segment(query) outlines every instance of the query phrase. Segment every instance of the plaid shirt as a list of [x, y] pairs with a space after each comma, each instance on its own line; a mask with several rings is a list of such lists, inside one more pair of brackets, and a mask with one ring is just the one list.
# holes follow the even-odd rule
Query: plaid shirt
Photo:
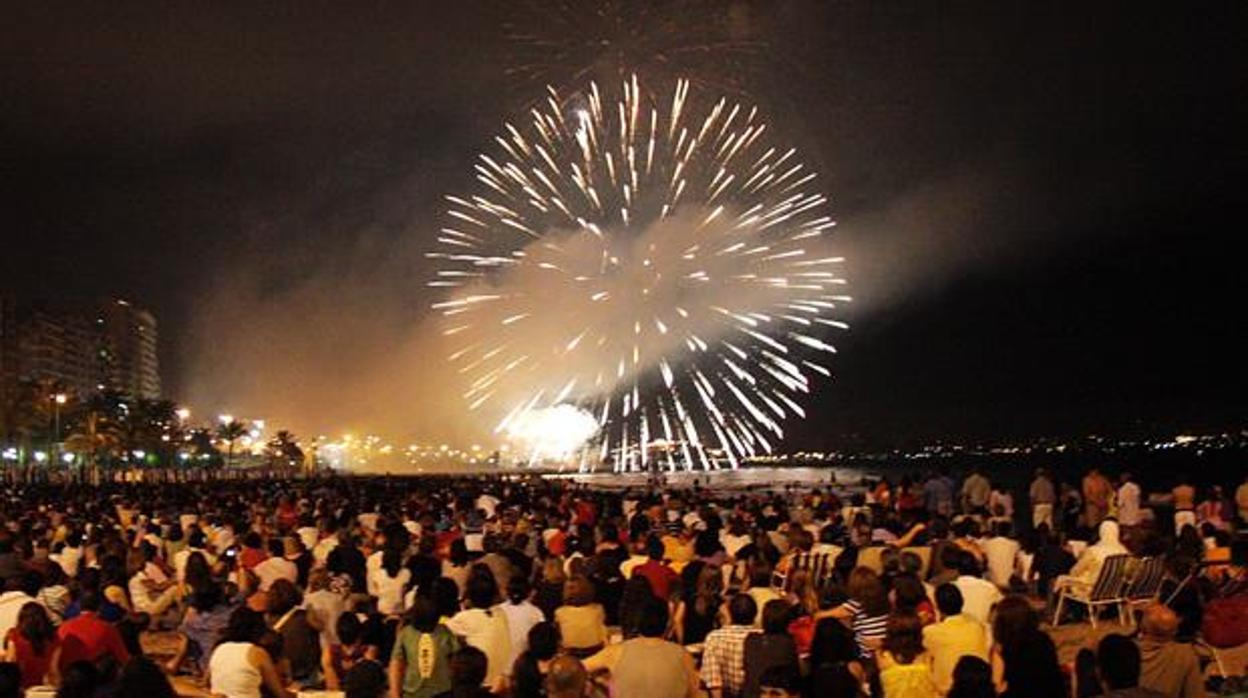
[[701, 669], [701, 679], [708, 689], [721, 689], [726, 696], [739, 696], [745, 684], [744, 644], [747, 637], [757, 630], [751, 626], [745, 625], [730, 625], [709, 633], [705, 639]]

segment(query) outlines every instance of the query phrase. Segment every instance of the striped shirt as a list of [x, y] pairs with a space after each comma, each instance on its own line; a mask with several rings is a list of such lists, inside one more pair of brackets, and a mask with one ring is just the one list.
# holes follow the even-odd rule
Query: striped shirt
[[845, 603], [843, 607], [852, 614], [851, 625], [861, 658], [869, 659], [874, 657], [874, 650], [869, 644], [871, 640], [879, 640], [885, 637], [888, 618], [888, 613], [875, 616], [868, 616], [857, 602], [852, 600]]

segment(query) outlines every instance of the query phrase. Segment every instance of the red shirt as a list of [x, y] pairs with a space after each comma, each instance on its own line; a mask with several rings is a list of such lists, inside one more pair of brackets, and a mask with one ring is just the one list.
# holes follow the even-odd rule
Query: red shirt
[[63, 669], [77, 661], [94, 662], [105, 656], [112, 656], [119, 665], [127, 662], [130, 657], [120, 634], [113, 625], [100, 619], [92, 612], [84, 612], [78, 616], [63, 623], [58, 631], [61, 647], [60, 667]]
[[58, 642], [57, 638], [53, 638], [44, 648], [42, 653], [37, 653], [31, 643], [15, 628], [9, 632], [7, 642], [13, 646], [16, 654], [16, 662], [20, 670], [22, 688], [29, 688], [35, 686], [42, 685], [48, 672], [53, 654]]
[[671, 584], [678, 579], [678, 575], [667, 565], [660, 561], [650, 559], [645, 563], [634, 568], [633, 576], [641, 575], [647, 579], [655, 596], [659, 599], [665, 601], [669, 600]]
[[245, 569], [250, 570], [268, 558], [268, 554], [264, 550], [257, 548], [244, 547], [239, 555], [240, 565]]

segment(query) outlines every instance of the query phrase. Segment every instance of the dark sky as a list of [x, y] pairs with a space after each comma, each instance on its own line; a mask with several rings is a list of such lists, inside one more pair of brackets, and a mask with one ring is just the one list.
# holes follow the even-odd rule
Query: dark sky
[[[836, 364], [837, 378], [815, 399], [812, 420], [794, 430], [798, 445], [935, 436], [1027, 434], [1151, 425], [1199, 427], [1243, 422], [1247, 400], [1243, 259], [1234, 252], [1245, 218], [1244, 5], [1227, 1], [1163, 9], [1151, 3], [994, 3], [762, 2], [710, 3], [761, 49], [733, 63], [703, 56], [667, 69], [730, 83], [765, 109], [821, 174], [839, 220], [856, 307]], [[441, 195], [467, 181], [471, 159], [490, 135], [542, 87], [507, 76], [517, 53], [503, 39], [506, 22], [542, 25], [542, 3], [275, 3], [192, 5], [85, 3], [9, 7], [0, 52], [0, 134], [8, 180], [0, 285], [29, 297], [117, 294], [153, 308], [160, 320], [165, 379], [172, 395], [209, 409], [253, 410], [315, 427], [427, 411], [418, 382], [386, 380], [393, 366], [433, 364], [441, 358], [404, 354], [429, 302], [422, 254], [439, 217]], [[655, 30], [695, 45], [716, 19], [678, 2]]]

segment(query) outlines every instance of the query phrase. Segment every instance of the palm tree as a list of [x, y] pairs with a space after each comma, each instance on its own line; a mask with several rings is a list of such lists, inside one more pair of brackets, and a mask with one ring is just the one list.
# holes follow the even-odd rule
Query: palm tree
[[287, 430], [279, 430], [275, 435], [266, 445], [266, 454], [268, 458], [270, 468], [288, 469], [296, 465], [302, 465], [304, 458], [304, 454], [293, 434]]
[[217, 430], [217, 437], [222, 440], [227, 442], [227, 467], [232, 467], [235, 447], [237, 441], [247, 434], [247, 429], [242, 423], [235, 420], [231, 420], [220, 425]]
[[111, 458], [117, 456], [122, 444], [121, 432], [117, 425], [105, 412], [91, 408], [86, 414], [77, 429], [66, 438], [64, 445], [66, 451], [76, 454], [83, 468], [89, 467], [94, 471], [100, 457]]

